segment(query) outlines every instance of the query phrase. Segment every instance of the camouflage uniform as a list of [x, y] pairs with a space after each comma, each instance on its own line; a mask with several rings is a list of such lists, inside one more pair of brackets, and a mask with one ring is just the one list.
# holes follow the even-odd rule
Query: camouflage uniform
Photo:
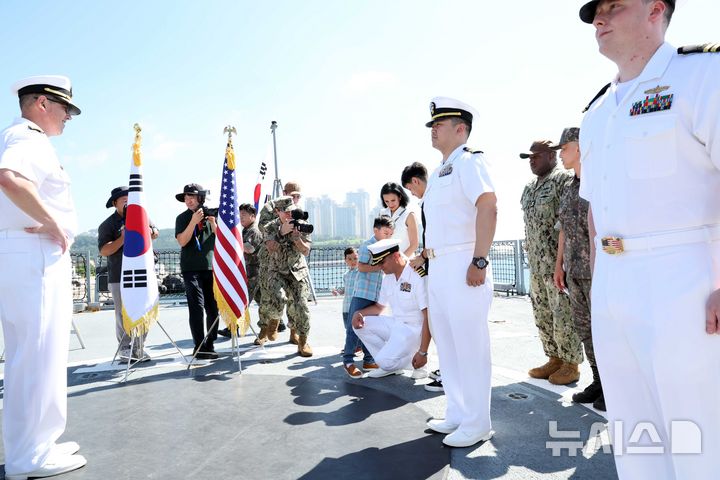
[[[286, 303], [292, 305], [292, 313], [288, 312], [292, 317], [292, 326], [300, 336], [307, 336], [310, 327], [309, 322], [309, 311], [307, 300], [309, 293], [307, 278], [309, 274], [309, 268], [304, 255], [296, 250], [291, 235], [279, 236], [281, 221], [277, 218], [265, 225], [264, 240], [272, 239], [278, 241], [280, 248], [277, 252], [271, 253], [265, 248], [267, 262], [263, 268], [267, 274], [261, 283], [261, 321], [270, 322], [274, 320], [280, 321]], [[305, 242], [309, 241], [308, 235], [301, 235]], [[287, 295], [287, 300], [283, 294], [283, 289]]]
[[565, 239], [563, 260], [575, 328], [577, 333], [585, 348], [585, 353], [592, 368], [596, 366], [592, 340], [590, 311], [590, 295], [591, 281], [589, 236], [587, 219], [589, 202], [579, 197], [580, 180], [575, 176], [572, 181], [567, 185], [562, 195], [558, 219], [558, 227], [564, 231]]
[[579, 364], [583, 361], [582, 348], [571, 317], [569, 300], [554, 285], [553, 278], [559, 234], [555, 227], [557, 221], [560, 198], [565, 186], [570, 180], [570, 173], [559, 167], [555, 167], [550, 173], [529, 183], [524, 189], [521, 199], [526, 231], [526, 245], [531, 275], [531, 296], [536, 324], [545, 353], [549, 357], [555, 357], [572, 364]]
[[[263, 237], [265, 234], [267, 225], [277, 218], [275, 211], [276, 205], [275, 200], [270, 200], [262, 207], [258, 216], [258, 229]], [[259, 272], [257, 294], [261, 298], [261, 292], [269, 286], [262, 286], [270, 281], [270, 269], [264, 268]], [[282, 289], [279, 293], [282, 297], [287, 306], [288, 325], [293, 329], [294, 305], [288, 301]], [[269, 253], [263, 242], [258, 252], [258, 260], [261, 266], [268, 265], [269, 260]], [[267, 310], [258, 299], [259, 311], [259, 315], [258, 326], [261, 327], [268, 324]]]

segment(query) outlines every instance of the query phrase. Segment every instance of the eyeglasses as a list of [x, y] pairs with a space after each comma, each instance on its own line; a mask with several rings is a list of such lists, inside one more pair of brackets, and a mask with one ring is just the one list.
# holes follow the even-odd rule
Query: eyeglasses
[[71, 115], [70, 110], [70, 106], [63, 102], [58, 101], [53, 99], [49, 97], [47, 97], [47, 100], [51, 101], [50, 102], [58, 104], [62, 106], [64, 110], [66, 115]]

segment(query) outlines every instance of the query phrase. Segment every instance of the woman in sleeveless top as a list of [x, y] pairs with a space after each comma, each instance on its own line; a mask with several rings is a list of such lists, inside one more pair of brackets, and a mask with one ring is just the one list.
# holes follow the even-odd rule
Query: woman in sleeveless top
[[382, 203], [386, 208], [381, 211], [381, 215], [386, 215], [391, 217], [394, 223], [394, 232], [392, 238], [400, 240], [400, 249], [406, 256], [411, 257], [417, 249], [419, 244], [418, 225], [416, 213], [408, 208], [409, 198], [401, 186], [393, 182], [388, 182], [381, 188], [381, 197]]

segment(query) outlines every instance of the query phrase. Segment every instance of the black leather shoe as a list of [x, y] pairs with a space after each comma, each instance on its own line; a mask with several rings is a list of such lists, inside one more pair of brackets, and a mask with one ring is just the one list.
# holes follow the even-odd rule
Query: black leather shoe
[[601, 394], [600, 397], [593, 402], [593, 407], [598, 410], [602, 411], [606, 411], [606, 406], [604, 396], [605, 395]]
[[201, 351], [197, 353], [196, 358], [198, 359], [207, 360], [211, 360], [218, 359], [219, 355], [214, 351], [208, 352], [210, 351]]
[[218, 335], [228, 338], [232, 337], [231, 336], [231, 333], [228, 328], [225, 328], [217, 331]]
[[594, 381], [589, 385], [581, 392], [575, 393], [572, 397], [572, 401], [576, 403], [591, 403], [595, 401], [602, 396], [602, 388], [599, 382]]

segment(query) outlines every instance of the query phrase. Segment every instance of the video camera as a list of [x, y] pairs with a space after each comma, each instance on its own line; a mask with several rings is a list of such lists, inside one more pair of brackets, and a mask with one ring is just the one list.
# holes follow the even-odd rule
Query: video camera
[[314, 226], [306, 222], [308, 220], [309, 216], [308, 212], [302, 210], [298, 208], [299, 209], [292, 210], [291, 214], [292, 218], [290, 222], [298, 232], [302, 233], [311, 234], [314, 230]]
[[208, 217], [210, 216], [215, 217], [219, 216], [218, 215], [219, 208], [213, 208], [207, 207], [203, 205], [203, 206], [199, 207], [202, 209], [204, 217]]

